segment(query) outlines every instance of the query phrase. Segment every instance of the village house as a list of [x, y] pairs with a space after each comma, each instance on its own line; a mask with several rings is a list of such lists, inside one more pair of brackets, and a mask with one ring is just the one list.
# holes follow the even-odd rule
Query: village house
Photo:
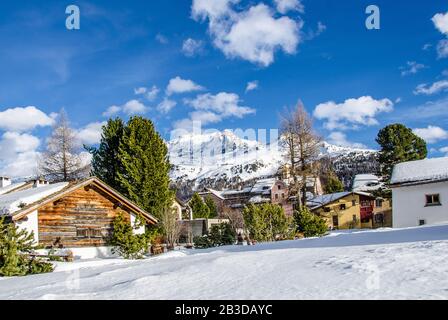
[[[112, 224], [115, 217], [121, 212], [133, 225], [137, 216], [142, 217], [147, 225], [153, 225], [157, 223], [156, 218], [95, 177], [92, 177], [81, 181], [50, 184], [42, 180], [36, 180], [29, 182], [12, 184], [8, 178], [0, 178], [1, 183], [0, 194], [0, 215], [5, 217], [20, 228], [33, 233], [36, 243], [46, 248], [69, 248], [77, 258], [87, 258], [109, 256], [111, 251], [107, 244], [112, 232]], [[138, 233], [145, 233], [145, 225], [134, 232]]]
[[396, 165], [393, 170], [391, 180], [393, 211], [393, 228], [411, 227], [421, 225], [448, 222], [448, 157], [442, 157], [401, 163]]
[[308, 199], [307, 206], [310, 208], [311, 212], [323, 218], [330, 229], [349, 229], [372, 228], [375, 197], [367, 193], [359, 192], [340, 192], [336, 193], [316, 196]]
[[202, 198], [211, 197], [217, 206], [219, 211], [222, 211], [226, 207], [234, 209], [242, 210], [246, 205], [253, 204], [271, 203], [280, 205], [284, 210], [286, 215], [291, 216], [293, 215], [293, 204], [290, 200], [288, 187], [283, 181], [272, 178], [258, 180], [252, 187], [246, 187], [239, 190], [229, 190], [219, 191], [211, 189], [207, 189], [207, 191], [199, 193]]

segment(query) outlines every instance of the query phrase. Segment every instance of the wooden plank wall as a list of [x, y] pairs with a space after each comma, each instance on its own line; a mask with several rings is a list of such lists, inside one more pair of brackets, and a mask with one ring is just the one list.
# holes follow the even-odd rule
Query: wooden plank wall
[[[86, 187], [82, 187], [68, 195], [58, 200], [43, 207], [38, 210], [39, 236], [39, 243], [47, 247], [55, 244], [67, 247], [76, 247], [103, 246], [107, 244], [107, 240], [112, 231], [112, 224], [113, 220], [119, 212], [123, 212], [126, 218], [130, 220], [130, 214], [116, 205], [116, 201], [111, 198], [105, 193], [93, 185]], [[91, 237], [80, 236], [78, 229], [83, 230], [87, 229], [101, 232], [101, 236]]]

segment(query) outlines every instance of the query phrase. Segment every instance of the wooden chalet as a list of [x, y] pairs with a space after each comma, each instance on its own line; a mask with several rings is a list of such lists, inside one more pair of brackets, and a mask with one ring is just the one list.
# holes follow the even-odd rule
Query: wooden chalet
[[[138, 215], [143, 217], [147, 225], [153, 225], [157, 223], [157, 219], [96, 177], [92, 177], [78, 182], [49, 184], [45, 183], [34, 183], [25, 188], [25, 184], [18, 187], [18, 191], [13, 189], [2, 194], [0, 188], [0, 214], [6, 217], [21, 228], [34, 233], [36, 242], [45, 247], [77, 249], [84, 248], [95, 248], [98, 252], [98, 248], [107, 247], [108, 240], [112, 232], [112, 224], [115, 217], [121, 212], [132, 224]], [[145, 226], [135, 232], [143, 234]]]

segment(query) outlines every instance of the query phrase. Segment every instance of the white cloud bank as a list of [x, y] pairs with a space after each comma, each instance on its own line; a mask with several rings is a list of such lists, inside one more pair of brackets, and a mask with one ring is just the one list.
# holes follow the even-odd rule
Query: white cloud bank
[[97, 144], [99, 143], [101, 139], [102, 127], [108, 123], [104, 122], [94, 122], [89, 124], [83, 128], [77, 130], [76, 135], [78, 139], [81, 144], [92, 145]]
[[414, 91], [415, 96], [416, 95], [431, 95], [436, 94], [440, 92], [445, 91], [448, 89], [448, 80], [440, 80], [430, 85], [426, 84], [422, 84], [418, 85]]
[[259, 81], [255, 80], [256, 81], [251, 81], [247, 83], [246, 88], [246, 92], [252, 91], [257, 89], [259, 85]]
[[[276, 17], [274, 10], [262, 3], [250, 7], [246, 10], [240, 11], [236, 11], [232, 6], [240, 2], [238, 0], [193, 0], [192, 9], [192, 17], [197, 21], [204, 21], [208, 19], [209, 24], [208, 29], [213, 41], [214, 45], [224, 53], [229, 58], [240, 58], [265, 67], [274, 62], [274, 55], [277, 50], [281, 50], [288, 54], [294, 54], [300, 41], [300, 34], [299, 32], [303, 25], [303, 21], [295, 21], [286, 16]], [[285, 1], [280, 1], [285, 4], [281, 7], [286, 10]]]
[[194, 56], [202, 54], [204, 51], [204, 42], [200, 40], [196, 40], [191, 38], [188, 38], [183, 42], [182, 49], [183, 54], [188, 57], [194, 57]]
[[[433, 16], [431, 20], [434, 24], [435, 28], [444, 35], [448, 37], [448, 12], [446, 13], [438, 13]], [[444, 40], [440, 40], [437, 46], [437, 51], [439, 59], [440, 58], [444, 58], [448, 57], [448, 40], [446, 39], [442, 39]]]
[[426, 128], [419, 128], [413, 129], [413, 132], [420, 137], [425, 140], [429, 144], [438, 142], [439, 141], [448, 139], [448, 132], [442, 128], [435, 126], [430, 125]]
[[356, 129], [361, 125], [367, 126], [378, 125], [378, 122], [375, 117], [377, 114], [385, 112], [392, 112], [394, 103], [391, 100], [387, 99], [376, 100], [370, 96], [362, 96], [364, 97], [348, 99], [343, 102], [338, 104], [332, 101], [327, 102], [317, 105], [313, 114], [317, 119], [325, 121], [324, 126], [330, 130], [339, 130]]
[[1, 130], [22, 132], [31, 130], [37, 127], [41, 127], [50, 126], [54, 123], [54, 119], [37, 108], [33, 106], [26, 107], [19, 107], [6, 109], [5, 111], [0, 112], [0, 128]]
[[297, 11], [301, 13], [304, 13], [304, 6], [301, 2], [300, 0], [274, 0], [276, 7], [277, 11], [283, 14], [284, 14], [290, 11]]
[[331, 133], [328, 137], [327, 141], [332, 144], [343, 147], [347, 147], [354, 148], [363, 149], [367, 148], [364, 144], [352, 142], [348, 141], [346, 134], [342, 132], [336, 131]]
[[121, 112], [123, 112], [129, 115], [136, 114], [142, 114], [147, 112], [149, 108], [144, 105], [141, 101], [134, 99], [130, 100], [123, 105], [121, 106], [114, 105], [109, 107], [102, 115], [105, 117], [110, 117]]
[[12, 177], [28, 176], [36, 174], [37, 170], [37, 162], [39, 154], [37, 150], [40, 145], [40, 139], [27, 133], [6, 132], [1, 136], [0, 143], [0, 174]]
[[166, 89], [166, 94], [169, 96], [173, 94], [185, 93], [190, 92], [203, 90], [204, 88], [191, 80], [189, 80], [183, 79], [178, 76], [169, 81], [169, 83]]
[[194, 111], [190, 112], [189, 118], [180, 120], [174, 123], [175, 128], [191, 129], [194, 121], [199, 121], [204, 126], [213, 123], [218, 123], [224, 119], [233, 117], [242, 118], [247, 115], [254, 114], [256, 110], [249, 107], [240, 105], [241, 101], [238, 95], [234, 93], [221, 92], [215, 95], [209, 93], [205, 94], [199, 95], [194, 99], [185, 99], [183, 103], [193, 108]]

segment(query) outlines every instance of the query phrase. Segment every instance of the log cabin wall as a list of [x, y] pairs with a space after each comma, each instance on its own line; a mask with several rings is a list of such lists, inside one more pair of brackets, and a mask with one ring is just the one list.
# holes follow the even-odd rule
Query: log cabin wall
[[123, 212], [124, 216], [130, 221], [130, 214], [119, 207], [116, 200], [110, 197], [109, 195], [93, 185], [90, 185], [85, 187], [81, 187], [73, 192], [56, 201], [41, 207], [38, 211], [38, 219], [39, 243], [46, 247], [50, 246], [77, 247], [105, 246], [112, 232], [112, 222], [119, 212]]

